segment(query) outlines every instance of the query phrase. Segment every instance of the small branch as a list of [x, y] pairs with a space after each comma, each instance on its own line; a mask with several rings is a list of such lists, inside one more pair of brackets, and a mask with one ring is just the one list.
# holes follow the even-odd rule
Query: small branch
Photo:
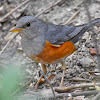
[[0, 56], [1, 55], [10, 43], [18, 34], [19, 33], [15, 33], [13, 36], [6, 44], [0, 52]]
[[45, 77], [47, 76], [42, 72], [41, 72], [45, 79], [48, 83], [51, 88], [53, 94], [54, 100], [56, 100], [55, 92], [51, 84], [50, 83], [49, 79]]
[[[57, 98], [63, 98], [61, 97], [65, 98], [64, 97], [67, 99], [69, 97], [73, 97], [80, 96], [84, 95], [85, 96], [95, 95], [99, 93], [100, 91], [100, 90], [93, 90], [89, 91], [86, 91], [78, 92], [64, 93], [59, 93], [55, 92], [56, 97], [56, 100], [57, 100]], [[33, 91], [33, 92], [30, 93], [33, 95], [26, 98], [31, 98], [29, 97], [34, 98], [34, 96], [38, 95], [38, 97], [41, 93], [41, 97], [39, 98], [45, 98], [45, 100], [49, 100], [51, 98], [54, 100], [54, 96], [53, 98], [52, 93], [50, 89], [45, 89], [47, 90], [42, 91], [44, 90], [40, 91], [37, 92], [37, 93]], [[22, 98], [23, 98], [23, 97], [22, 96]], [[93, 100], [94, 100], [94, 99], [93, 98]]]
[[83, 95], [88, 96], [99, 93], [100, 91], [100, 90], [90, 90], [92, 91], [87, 91], [77, 92], [73, 92], [72, 91], [71, 96], [79, 96]]
[[99, 100], [100, 98], [100, 92], [92, 99], [93, 100]]
[[82, 82], [91, 82], [91, 80], [87, 79], [77, 78], [74, 78], [70, 79], [66, 79], [69, 81]]
[[4, 19], [5, 19], [9, 16], [14, 12], [25, 4], [29, 2], [31, 0], [27, 0], [23, 2], [18, 6], [9, 12], [4, 16], [1, 18], [0, 17], [0, 22], [4, 21]]
[[12, 96], [16, 94], [22, 89], [31, 83], [32, 79], [30, 79], [27, 83], [19, 88], [10, 95]]
[[76, 9], [83, 4], [84, 0], [82, 1], [73, 8], [75, 10]]
[[[87, 83], [85, 84], [81, 84], [72, 86], [64, 87], [55, 88], [55, 91], [61, 93], [67, 92], [72, 89], [78, 88], [82, 88], [85, 87], [83, 88], [88, 87], [95, 86], [95, 84], [93, 83]], [[100, 83], [96, 83], [96, 85], [100, 85]]]
[[64, 0], [60, 0], [56, 2], [51, 4], [48, 8], [37, 14], [35, 17], [37, 17], [44, 13], [58, 4], [62, 1]]
[[78, 10], [66, 23], [64, 25], [68, 24], [78, 15], [80, 11]]
[[84, 0], [82, 1], [73, 8], [75, 10], [84, 3]]

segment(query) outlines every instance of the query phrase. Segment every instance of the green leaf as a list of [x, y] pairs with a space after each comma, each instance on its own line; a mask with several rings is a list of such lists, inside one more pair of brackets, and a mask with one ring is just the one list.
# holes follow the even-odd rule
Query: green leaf
[[0, 72], [0, 77], [1, 75], [0, 80], [0, 100], [13, 100], [13, 98], [12, 93], [15, 92], [18, 87], [18, 82], [20, 82], [20, 74], [21, 72], [20, 67], [13, 64], [9, 64], [7, 68], [4, 70], [0, 70], [3, 72]]

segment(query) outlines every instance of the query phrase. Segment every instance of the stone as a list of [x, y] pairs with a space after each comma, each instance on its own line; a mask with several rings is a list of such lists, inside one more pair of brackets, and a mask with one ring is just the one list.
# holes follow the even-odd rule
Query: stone
[[88, 67], [92, 64], [93, 64], [94, 61], [90, 58], [88, 57], [84, 57], [80, 59], [80, 63], [86, 67]]

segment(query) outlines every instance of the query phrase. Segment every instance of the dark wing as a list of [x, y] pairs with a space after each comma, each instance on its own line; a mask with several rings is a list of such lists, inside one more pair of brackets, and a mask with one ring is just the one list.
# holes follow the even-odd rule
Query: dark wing
[[91, 26], [96, 24], [99, 23], [100, 23], [100, 18], [94, 20], [90, 23], [89, 23], [77, 26], [62, 25], [51, 25], [49, 24], [47, 25], [48, 27], [46, 31], [46, 34], [45, 39], [49, 41], [50, 41], [51, 44], [56, 44], [54, 45], [60, 44], [64, 42], [69, 40], [73, 42], [74, 43], [76, 43], [79, 39], [80, 35], [81, 37], [83, 33], [84, 34]]
[[[46, 33], [46, 40], [51, 41], [49, 42], [53, 44], [57, 45], [55, 44], [60, 44], [66, 41], [71, 40], [73, 42], [77, 42], [78, 41], [79, 35], [78, 34], [84, 29], [86, 25], [76, 26], [62, 25], [48, 25], [48, 29]], [[76, 38], [77, 35], [78, 37]], [[75, 36], [75, 40], [74, 39]]]

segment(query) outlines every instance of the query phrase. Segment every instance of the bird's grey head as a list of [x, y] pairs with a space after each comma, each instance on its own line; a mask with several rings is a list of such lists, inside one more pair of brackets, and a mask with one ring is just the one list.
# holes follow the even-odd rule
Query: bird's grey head
[[11, 32], [14, 31], [21, 31], [18, 33], [21, 33], [21, 37], [35, 38], [33, 37], [35, 37], [40, 33], [41, 29], [40, 27], [43, 26], [40, 24], [42, 24], [41, 20], [37, 19], [36, 17], [30, 16], [25, 16], [21, 18], [20, 18], [15, 25], [15, 27], [10, 30]]

